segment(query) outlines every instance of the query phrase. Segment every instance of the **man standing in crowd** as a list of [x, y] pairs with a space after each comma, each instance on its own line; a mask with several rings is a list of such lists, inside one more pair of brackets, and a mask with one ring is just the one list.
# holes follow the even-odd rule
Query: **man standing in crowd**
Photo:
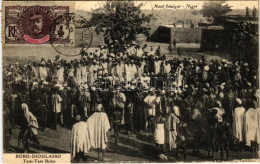
[[113, 101], [114, 110], [113, 115], [113, 123], [114, 127], [115, 141], [117, 145], [119, 142], [119, 132], [121, 124], [124, 124], [124, 115], [125, 109], [124, 111], [125, 106], [126, 98], [125, 94], [121, 92], [121, 87], [119, 86], [117, 86], [116, 89], [115, 93], [114, 93], [112, 101]]

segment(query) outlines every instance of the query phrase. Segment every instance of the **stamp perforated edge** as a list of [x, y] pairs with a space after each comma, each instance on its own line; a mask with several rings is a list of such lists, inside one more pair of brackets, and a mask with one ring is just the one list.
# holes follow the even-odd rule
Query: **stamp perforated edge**
[[[71, 13], [75, 13], [75, 5], [76, 1], [3, 1], [2, 4], [2, 15], [1, 19], [2, 25], [1, 35], [2, 41], [2, 48], [7, 47], [52, 47], [52, 45], [50, 44], [28, 44], [5, 44], [5, 7], [8, 6], [18, 5], [19, 6], [29, 6], [38, 5], [42, 6], [55, 5], [65, 5], [69, 6], [69, 12]], [[72, 36], [75, 41], [75, 36], [76, 35]]]

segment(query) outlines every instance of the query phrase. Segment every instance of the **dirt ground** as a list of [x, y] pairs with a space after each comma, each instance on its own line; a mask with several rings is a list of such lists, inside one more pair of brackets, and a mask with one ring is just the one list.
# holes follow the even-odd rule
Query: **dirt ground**
[[[62, 59], [68, 60], [68, 61], [76, 59], [80, 60], [80, 55], [78, 55], [81, 49], [82, 48], [70, 47], [62, 47], [62, 49], [59, 48], [60, 52], [66, 52], [66, 55], [70, 54], [71, 56], [66, 56], [58, 53], [52, 46], [45, 46], [41, 47], [33, 46], [29, 48], [27, 47], [4, 47], [3, 50], [3, 63], [4, 65], [13, 63], [18, 62], [26, 64], [26, 63], [36, 61], [40, 61], [41, 58], [49, 59], [53, 59], [54, 60], [56, 55], [60, 55]], [[222, 60], [223, 58], [228, 59], [229, 59], [228, 55], [226, 54], [215, 52], [200, 52], [200, 44], [198, 43], [180, 43], [176, 45], [176, 49], [173, 51], [173, 55], [169, 55], [169, 51], [168, 48], [169, 44], [164, 43], [150, 42], [146, 42], [142, 44], [140, 45], [142, 45], [146, 43], [150, 49], [151, 45], [155, 51], [159, 45], [161, 48], [161, 53], [167, 57], [168, 58], [172, 58], [177, 57], [177, 48], [179, 47], [181, 48], [182, 56], [178, 57], [182, 59], [191, 57], [196, 59], [200, 59], [202, 55], [204, 55], [206, 59], [210, 60], [213, 59]], [[90, 52], [94, 52], [97, 47], [92, 47], [87, 50]]]
[[[124, 162], [128, 163], [131, 162], [140, 162], [138, 163], [147, 162], [178, 162], [175, 157], [175, 153], [164, 153], [168, 157], [168, 161], [161, 161], [158, 157], [157, 148], [156, 150], [152, 135], [144, 132], [138, 133], [133, 137], [128, 137], [123, 129], [120, 134], [120, 141], [119, 145], [115, 145], [114, 139], [113, 132], [108, 132], [108, 146], [106, 152], [105, 162], [116, 162], [120, 163]], [[56, 131], [52, 129], [45, 131], [39, 131], [38, 137], [40, 144], [30, 143], [30, 149], [31, 153], [70, 153], [70, 130], [62, 127], [59, 127]], [[187, 160], [184, 162], [201, 161], [209, 161], [213, 162], [220, 161], [220, 153], [216, 153], [215, 159], [209, 158], [205, 150], [200, 150], [199, 154], [192, 153], [192, 148], [191, 150], [187, 144]], [[241, 153], [231, 149], [229, 162], [240, 161], [252, 161], [259, 160], [259, 155], [246, 150]], [[11, 141], [11, 146], [8, 152], [13, 153], [23, 153], [23, 146], [21, 142], [18, 148], [18, 141], [17, 139], [19, 130], [16, 126], [13, 130]], [[97, 162], [97, 154], [96, 150], [91, 149], [88, 155], [88, 162]], [[183, 161], [183, 155], [181, 155], [180, 160]], [[73, 159], [72, 160], [73, 163], [78, 162]]]

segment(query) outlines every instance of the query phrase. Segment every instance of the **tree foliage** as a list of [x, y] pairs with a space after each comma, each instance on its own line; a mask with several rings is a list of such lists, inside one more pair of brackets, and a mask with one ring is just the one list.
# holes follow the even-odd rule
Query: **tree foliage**
[[223, 1], [210, 1], [204, 2], [204, 3], [201, 10], [200, 11], [203, 15], [205, 17], [210, 17], [214, 19], [215, 18], [218, 16], [222, 16], [232, 11], [231, 6], [227, 5], [225, 0], [221, 0]]
[[97, 9], [93, 12], [92, 17], [90, 21], [90, 24], [96, 27], [96, 31], [99, 32], [101, 31], [105, 33], [105, 40], [117, 40], [119, 43], [126, 44], [132, 41], [135, 33], [136, 34], [142, 33], [146, 35], [149, 35], [150, 26], [146, 25], [145, 24], [149, 23], [153, 17], [152, 14], [148, 15], [146, 15], [140, 11], [143, 4], [135, 5], [133, 1], [107, 1], [105, 5], [101, 8]]

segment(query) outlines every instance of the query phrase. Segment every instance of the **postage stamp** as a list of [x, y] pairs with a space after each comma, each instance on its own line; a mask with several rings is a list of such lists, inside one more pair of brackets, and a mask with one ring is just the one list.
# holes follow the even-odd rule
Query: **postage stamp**
[[[4, 3], [3, 12], [3, 44], [6, 46], [10, 45], [15, 46], [29, 45], [48, 44], [52, 41], [52, 44], [72, 44], [74, 41], [74, 36], [72, 22], [67, 19], [59, 19], [60, 21], [54, 25], [55, 20], [73, 11], [73, 7], [72, 3], [61, 4], [53, 3], [48, 3], [41, 5], [33, 3], [26, 3], [22, 2], [21, 4], [17, 5], [17, 3]], [[52, 39], [51, 38], [51, 32], [52, 34]]]

